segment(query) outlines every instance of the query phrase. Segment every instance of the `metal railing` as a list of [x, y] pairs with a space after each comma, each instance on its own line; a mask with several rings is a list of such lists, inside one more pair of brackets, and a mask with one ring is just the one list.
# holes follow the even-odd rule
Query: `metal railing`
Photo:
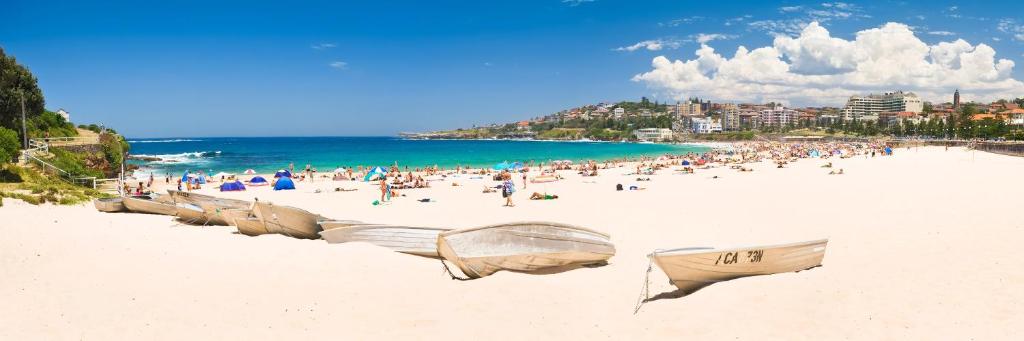
[[[42, 168], [44, 172], [51, 172], [70, 183], [86, 187], [97, 188], [97, 183], [104, 183], [112, 182], [119, 183], [120, 179], [99, 179], [95, 177], [89, 176], [84, 177], [75, 175], [56, 166], [36, 156], [37, 152], [47, 153], [49, 150], [49, 142], [54, 141], [69, 141], [81, 138], [48, 138], [44, 139], [29, 139], [29, 149], [26, 149], [21, 152], [22, 162], [36, 164]], [[119, 189], [119, 186], [114, 187]]]

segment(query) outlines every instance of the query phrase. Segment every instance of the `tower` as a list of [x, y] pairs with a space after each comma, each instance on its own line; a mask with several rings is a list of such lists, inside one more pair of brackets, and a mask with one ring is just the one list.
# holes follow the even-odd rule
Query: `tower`
[[958, 89], [956, 89], [953, 96], [953, 108], [955, 109], [959, 107], [960, 101], [960, 95]]

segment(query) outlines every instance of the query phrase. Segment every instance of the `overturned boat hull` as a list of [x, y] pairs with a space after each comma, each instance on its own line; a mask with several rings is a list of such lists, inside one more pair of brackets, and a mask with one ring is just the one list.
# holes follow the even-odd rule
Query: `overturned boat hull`
[[[364, 242], [387, 248], [394, 251], [432, 258], [440, 258], [437, 246], [438, 234], [450, 230], [442, 228], [397, 226], [391, 225], [352, 225], [347, 222], [342, 223], [334, 222], [321, 222], [324, 231], [320, 232], [321, 237], [329, 243]], [[343, 224], [349, 224], [346, 226], [338, 226]]]
[[125, 197], [123, 202], [126, 209], [132, 212], [140, 213], [166, 215], [172, 216], [176, 214], [176, 209], [173, 200], [168, 196], [161, 196], [152, 195], [148, 196], [133, 196]]
[[264, 224], [266, 230], [270, 233], [280, 234], [296, 238], [309, 239], [316, 239], [320, 238], [319, 232], [322, 231], [319, 222], [325, 220], [323, 217], [295, 207], [277, 205], [267, 202], [256, 202], [253, 212]]
[[[201, 194], [169, 190], [170, 193], [177, 207], [176, 211], [180, 219], [192, 224], [203, 225], [220, 225], [227, 226], [232, 225], [231, 220], [232, 218], [226, 215], [226, 210], [239, 209], [246, 209], [250, 208], [252, 204], [248, 201], [233, 199], [215, 197]], [[204, 212], [197, 217], [194, 211], [195, 206], [199, 208]], [[182, 203], [190, 205], [182, 208]]]
[[546, 222], [519, 222], [468, 229], [447, 231], [439, 234], [437, 241], [439, 255], [459, 267], [463, 273], [472, 278], [484, 277], [502, 270], [532, 273], [543, 273], [563, 271], [586, 265], [603, 264], [615, 254], [615, 249], [607, 234], [575, 226]]
[[801, 271], [821, 266], [828, 240], [823, 239], [798, 243], [725, 249], [718, 249], [703, 247], [656, 251], [648, 256], [665, 272], [672, 284], [686, 294], [718, 282], [744, 277]]
[[105, 212], [121, 212], [126, 210], [126, 209], [123, 203], [123, 198], [119, 197], [115, 198], [108, 198], [94, 199], [93, 202], [95, 207], [98, 211]]

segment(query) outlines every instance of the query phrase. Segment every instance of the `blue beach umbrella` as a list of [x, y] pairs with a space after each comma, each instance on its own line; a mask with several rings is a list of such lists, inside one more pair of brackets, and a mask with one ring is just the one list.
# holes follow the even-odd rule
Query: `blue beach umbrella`
[[365, 176], [364, 177], [364, 181], [369, 181], [375, 177], [373, 176], [378, 176], [382, 177], [387, 175], [387, 171], [385, 168], [378, 166], [369, 170]]
[[510, 168], [511, 166], [512, 165], [507, 162], [502, 162], [493, 166], [493, 169], [496, 170], [505, 170]]

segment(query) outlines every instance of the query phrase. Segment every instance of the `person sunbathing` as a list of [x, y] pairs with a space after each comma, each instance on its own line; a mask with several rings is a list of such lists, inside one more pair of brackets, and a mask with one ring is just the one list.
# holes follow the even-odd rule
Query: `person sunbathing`
[[542, 194], [538, 192], [534, 192], [530, 197], [529, 199], [532, 200], [549, 200], [558, 199], [558, 195], [552, 195]]

